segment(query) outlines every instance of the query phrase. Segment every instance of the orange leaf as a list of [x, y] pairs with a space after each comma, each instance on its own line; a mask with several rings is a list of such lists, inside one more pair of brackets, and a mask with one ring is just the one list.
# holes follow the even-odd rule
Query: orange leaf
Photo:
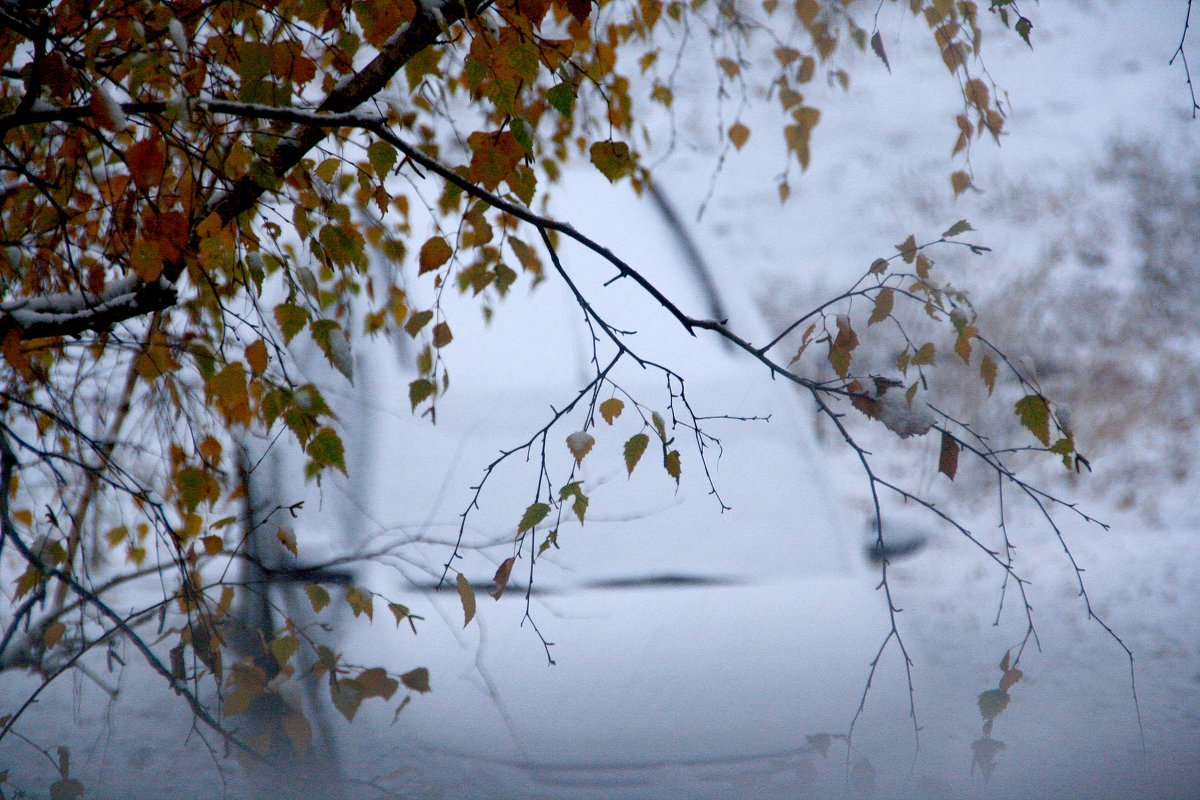
[[265, 372], [268, 362], [268, 353], [265, 343], [262, 339], [258, 339], [245, 348], [245, 356], [253, 375], [258, 376]]
[[134, 143], [128, 150], [126, 157], [130, 173], [137, 187], [144, 192], [148, 192], [153, 188], [159, 185], [163, 177], [166, 165], [165, 152], [165, 147], [162, 141], [156, 137], [151, 137]]
[[515, 557], [509, 557], [503, 561], [496, 571], [494, 578], [495, 587], [491, 595], [494, 599], [499, 600], [505, 589], [515, 562]]
[[943, 432], [941, 440], [941, 449], [939, 459], [939, 471], [944, 474], [953, 481], [956, 475], [958, 464], [958, 459], [960, 447], [949, 434]]
[[452, 255], [452, 251], [445, 239], [439, 236], [434, 236], [423, 244], [419, 256], [419, 275], [437, 269], [446, 263]]
[[2, 343], [0, 343], [5, 361], [18, 372], [23, 379], [30, 380], [33, 376], [30, 364], [21, 346], [22, 337], [20, 331], [14, 328], [5, 333]]

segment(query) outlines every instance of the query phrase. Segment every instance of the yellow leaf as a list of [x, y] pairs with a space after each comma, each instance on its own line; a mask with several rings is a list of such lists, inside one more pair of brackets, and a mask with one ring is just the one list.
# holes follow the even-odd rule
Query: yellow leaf
[[678, 450], [672, 450], [664, 456], [664, 467], [668, 474], [679, 484], [681, 475], [681, 457]]
[[16, 581], [16, 590], [14, 599], [19, 599], [29, 592], [41, 582], [43, 576], [40, 570], [34, 565], [30, 565]]
[[980, 369], [981, 377], [988, 389], [989, 396], [994, 391], [997, 374], [997, 367], [990, 354], [985, 354], [981, 360]]
[[355, 617], [357, 617], [361, 614], [365, 614], [368, 618], [373, 620], [373, 596], [369, 593], [354, 587], [349, 587], [345, 593], [345, 597], [352, 610]]
[[201, 537], [201, 542], [207, 555], [211, 556], [218, 554], [223, 550], [224, 544], [222, 537], [214, 535]]
[[599, 410], [606, 423], [611, 426], [615, 420], [622, 413], [624, 406], [623, 401], [614, 397], [604, 401], [599, 406]]
[[310, 601], [313, 611], [317, 613], [330, 604], [330, 597], [327, 591], [322, 586], [315, 584], [310, 584], [305, 587], [305, 591]]
[[294, 636], [290, 635], [285, 635], [277, 638], [271, 642], [270, 647], [271, 653], [274, 657], [277, 663], [281, 666], [286, 664], [298, 649], [299, 645], [298, 639]]
[[140, 240], [134, 244], [129, 256], [130, 264], [134, 271], [143, 281], [150, 282], [157, 281], [163, 271], [163, 260], [159, 244], [152, 241]]
[[820, 3], [816, 0], [796, 0], [795, 9], [797, 16], [806, 27], [811, 26], [820, 11]]
[[277, 538], [282, 545], [294, 556], [298, 555], [296, 539], [294, 534], [290, 529], [283, 527], [279, 527], [276, 534]]
[[735, 148], [739, 150], [743, 148], [747, 141], [750, 135], [750, 129], [739, 121], [732, 126], [728, 132], [729, 137]]

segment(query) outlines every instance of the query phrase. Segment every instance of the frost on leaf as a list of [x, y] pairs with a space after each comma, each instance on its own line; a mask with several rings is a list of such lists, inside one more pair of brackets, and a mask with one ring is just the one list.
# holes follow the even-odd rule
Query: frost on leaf
[[113, 131], [122, 131], [128, 127], [128, 121], [121, 107], [101, 85], [96, 84], [90, 103], [90, 108], [93, 120], [103, 128]]
[[594, 437], [584, 431], [578, 431], [567, 435], [566, 440], [567, 445], [578, 466], [594, 446], [595, 442]]
[[924, 404], [918, 405], [912, 402], [913, 389], [917, 388], [915, 383], [908, 393], [901, 391], [899, 382], [881, 378], [873, 378], [873, 385], [860, 390], [866, 398], [856, 398], [854, 404], [860, 411], [879, 420], [889, 429], [902, 438], [923, 435], [929, 432], [935, 421], [932, 414]]
[[331, 320], [316, 320], [311, 327], [311, 333], [314, 340], [319, 346], [329, 362], [353, 385], [353, 359], [351, 347], [349, 341], [340, 325], [336, 322]]

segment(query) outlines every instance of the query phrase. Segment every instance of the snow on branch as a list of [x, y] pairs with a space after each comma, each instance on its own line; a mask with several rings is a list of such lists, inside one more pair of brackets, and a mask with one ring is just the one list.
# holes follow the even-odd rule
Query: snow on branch
[[17, 329], [25, 339], [49, 336], [76, 336], [88, 330], [101, 331], [110, 329], [116, 323], [170, 307], [177, 302], [177, 293], [172, 283], [162, 279], [153, 283], [145, 283], [134, 274], [113, 283], [98, 295], [86, 291], [68, 292], [25, 298], [0, 305], [0, 332]]

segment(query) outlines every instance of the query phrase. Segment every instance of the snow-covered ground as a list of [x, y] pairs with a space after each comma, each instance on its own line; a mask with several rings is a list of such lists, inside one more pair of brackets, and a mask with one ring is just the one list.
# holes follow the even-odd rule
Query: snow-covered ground
[[[551, 668], [514, 589], [496, 603], [480, 592], [478, 617], [464, 630], [457, 594], [423, 588], [441, 570], [470, 490], [498, 449], [522, 442], [588, 378], [581, 315], [553, 278], [531, 294], [505, 302], [488, 330], [467, 309], [453, 312], [452, 385], [432, 428], [408, 412], [404, 379], [386, 371], [329, 394], [350, 404], [370, 466], [345, 498], [334, 483], [307, 498], [301, 549], [322, 537], [364, 550], [421, 536], [363, 571], [359, 580], [426, 617], [414, 639], [381, 615], [370, 629], [341, 611], [350, 660], [432, 670], [432, 689], [400, 713], [369, 700], [352, 726], [335, 719], [349, 796], [653, 798], [732, 797], [1196, 797], [1200, 790], [1200, 569], [1194, 482], [1134, 486], [1156, 497], [1154, 516], [1086, 488], [1122, 464], [1095, 460], [1096, 477], [1050, 485], [1113, 527], [1106, 532], [1062, 512], [1058, 515], [1095, 609], [1135, 654], [1136, 706], [1126, 653], [1088, 616], [1062, 545], [1031, 510], [1014, 503], [1009, 523], [1042, 647], [1026, 646], [1009, 706], [994, 719], [991, 738], [1004, 743], [989, 781], [973, 765], [973, 744], [983, 736], [978, 697], [1001, 680], [1000, 661], [1025, 635], [1025, 611], [1010, 588], [996, 626], [1003, 575], [968, 542], [907, 509], [891, 508], [898, 520], [928, 538], [925, 548], [888, 571], [912, 674], [917, 749], [905, 665], [894, 641], [887, 647], [854, 730], [853, 749], [822, 737], [847, 733], [889, 622], [876, 567], [865, 558], [866, 482], [845, 448], [816, 441], [811, 403], [708, 339], [692, 340], [621, 284], [599, 293], [614, 325], [639, 330], [638, 347], [688, 377], [687, 395], [700, 415], [769, 416], [771, 422], [711, 420], [704, 425], [725, 447], [713, 477], [729, 512], [710, 496], [694, 450], [683, 446], [684, 479], [678, 492], [651, 453], [627, 480], [619, 444], [637, 429], [627, 416], [601, 431], [581, 473], [592, 499], [586, 525], [562, 524], [558, 549], [538, 563], [531, 612], [557, 663]], [[734, 327], [761, 342], [767, 329], [753, 301], [769, 293], [808, 300], [840, 289], [911, 232], [935, 235], [961, 217], [972, 221], [989, 256], [944, 256], [955, 281], [984, 291], [1032, 266], [1083, 204], [1109, 220], [1109, 261], [1119, 280], [1136, 256], [1119, 224], [1125, 194], [1081, 179], [1106, 156], [1114, 137], [1144, 142], [1184, 164], [1200, 143], [1179, 64], [1167, 66], [1182, 30], [1183, 2], [1098, 2], [1034, 5], [1034, 50], [996, 30], [985, 44], [988, 67], [1013, 104], [1002, 148], [979, 141], [971, 154], [979, 191], [952, 200], [948, 178], [957, 90], [898, 4], [886, 4], [879, 23], [894, 71], [889, 75], [871, 55], [844, 55], [856, 80], [847, 96], [831, 91], [813, 141], [813, 164], [781, 209], [771, 174], [785, 160], [769, 114], [751, 121], [751, 143], [726, 161], [696, 233], [726, 295]], [[207, 757], [185, 708], [142, 671], [131, 651], [126, 670], [103, 676], [121, 687], [112, 701], [82, 674], [64, 679], [45, 694], [20, 732], [45, 747], [67, 746], [89, 797], [219, 798], [253, 792], [233, 760]], [[556, 191], [556, 211], [655, 278], [688, 310], [703, 316], [704, 306], [659, 219], [625, 190], [581, 174]], [[487, 584], [536, 483], [536, 467], [519, 457], [495, 473], [467, 530], [472, 549], [460, 566], [475, 584]], [[710, 108], [679, 90], [681, 143], [663, 164], [661, 184], [691, 220], [713, 181]], [[879, 456], [919, 489], [950, 499], [931, 441]], [[11, 785], [42, 793], [54, 778], [51, 765], [22, 741], [0, 744]], [[963, 520], [994, 546], [996, 517], [990, 493], [957, 499]], [[666, 411], [662, 377], [628, 369], [620, 383], [651, 408]], [[1029, 219], [996, 208], [996, 198], [1021, 198], [1023, 189], [1060, 198]], [[592, 289], [611, 274], [576, 249], [563, 248], [571, 272]], [[6, 672], [0, 692], [5, 711], [37, 684]], [[549, 440], [561, 469], [568, 426]]]

